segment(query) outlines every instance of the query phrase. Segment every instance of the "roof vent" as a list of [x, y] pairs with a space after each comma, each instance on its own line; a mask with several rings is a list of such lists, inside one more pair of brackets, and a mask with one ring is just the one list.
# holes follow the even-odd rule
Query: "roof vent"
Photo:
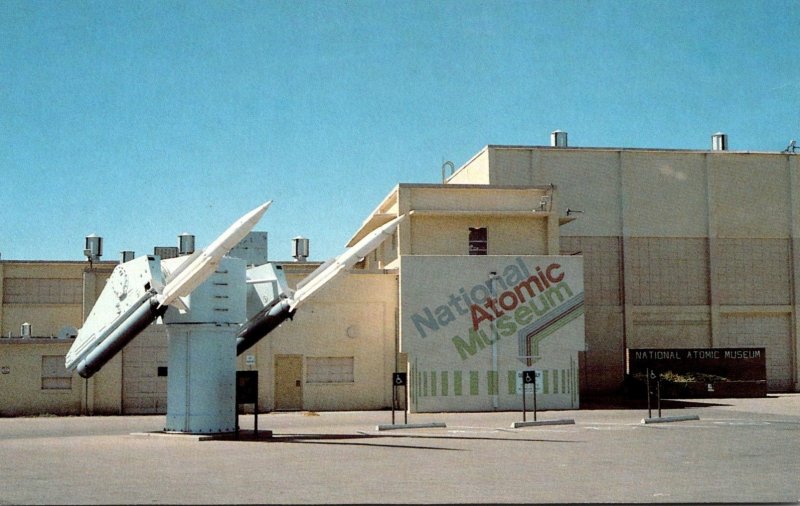
[[195, 252], [195, 236], [191, 234], [184, 232], [178, 236], [179, 241], [179, 245], [178, 252], [180, 256], [189, 255]]
[[126, 250], [123, 251], [121, 251], [121, 263], [124, 263], [132, 260], [136, 257], [134, 251]]
[[712, 151], [728, 151], [728, 137], [726, 133], [718, 132], [712, 135]]
[[568, 147], [567, 136], [567, 132], [559, 130], [554, 130], [556, 131], [551, 132], [550, 139], [550, 147]]
[[102, 254], [102, 246], [103, 238], [94, 234], [85, 237], [85, 245], [84, 254], [90, 262], [99, 261]]
[[161, 246], [154, 246], [154, 255], [159, 257], [162, 260], [179, 257], [178, 252], [179, 251], [177, 247]]
[[309, 255], [309, 239], [298, 236], [292, 239], [292, 255], [296, 262], [302, 262], [306, 261]]

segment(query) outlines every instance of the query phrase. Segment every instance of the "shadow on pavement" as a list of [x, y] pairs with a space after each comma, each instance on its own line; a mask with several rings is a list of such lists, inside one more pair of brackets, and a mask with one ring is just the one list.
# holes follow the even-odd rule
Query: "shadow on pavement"
[[[614, 396], [582, 396], [581, 401], [580, 410], [638, 410], [647, 409], [647, 401], [646, 397], [638, 398], [633, 398], [621, 395]], [[697, 400], [675, 399], [665, 399], [661, 398], [661, 405], [662, 409], [684, 409], [729, 406], [731, 404], [720, 403], [710, 399]], [[657, 401], [655, 397], [651, 399], [651, 408], [657, 408]]]
[[379, 443], [378, 440], [394, 439], [399, 440], [406, 439], [453, 440], [467, 441], [471, 440], [492, 441], [507, 441], [525, 443], [582, 443], [582, 441], [566, 440], [539, 439], [508, 437], [465, 436], [447, 435], [440, 436], [427, 434], [356, 434], [269, 434], [268, 431], [256, 434], [251, 430], [240, 430], [238, 438], [229, 440], [236, 442], [283, 443], [322, 444], [343, 444], [379, 447], [439, 450], [452, 450], [465, 451], [461, 449], [448, 448], [432, 446], [412, 445]]

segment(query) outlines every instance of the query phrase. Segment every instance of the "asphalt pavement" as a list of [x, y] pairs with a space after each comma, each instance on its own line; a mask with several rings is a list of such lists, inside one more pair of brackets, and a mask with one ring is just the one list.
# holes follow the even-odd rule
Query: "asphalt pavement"
[[[575, 423], [511, 428], [523, 418], [521, 412], [410, 414], [409, 424], [435, 423], [440, 426], [378, 430], [379, 425], [391, 424], [391, 411], [345, 412], [290, 412], [259, 414], [258, 426], [273, 433], [253, 434], [253, 415], [240, 415], [240, 439], [199, 440], [195, 437], [161, 435], [165, 416], [57, 417], [0, 418], [0, 504], [65, 504], [382, 503], [731, 503], [800, 503], [800, 394], [780, 394], [757, 399], [721, 399], [663, 403], [662, 417], [696, 415], [699, 419], [646, 425], [647, 409], [587, 403], [588, 410], [537, 412], [537, 420], [569, 419]], [[396, 423], [404, 422], [402, 413], [396, 413]]]

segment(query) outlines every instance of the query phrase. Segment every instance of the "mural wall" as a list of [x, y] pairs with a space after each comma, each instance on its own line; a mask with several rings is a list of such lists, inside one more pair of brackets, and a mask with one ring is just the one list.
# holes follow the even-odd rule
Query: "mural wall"
[[518, 372], [524, 370], [540, 371], [537, 401], [540, 409], [567, 409], [579, 407], [579, 382], [578, 353], [584, 350], [584, 315], [583, 261], [581, 256], [401, 256], [400, 295], [400, 351], [408, 354], [409, 372], [410, 410], [416, 412], [447, 411], [475, 411], [521, 409], [522, 400]]

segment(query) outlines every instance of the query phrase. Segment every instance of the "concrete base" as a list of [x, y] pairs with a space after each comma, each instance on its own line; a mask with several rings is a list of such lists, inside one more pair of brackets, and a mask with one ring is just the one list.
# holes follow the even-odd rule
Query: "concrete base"
[[377, 425], [375, 429], [379, 431], [400, 429], [419, 428], [445, 428], [447, 424], [440, 422], [432, 422], [430, 423], [423, 423], [401, 424], [393, 424]]
[[555, 420], [548, 420], [532, 421], [516, 422], [512, 423], [511, 428], [516, 428], [532, 426], [560, 425], [575, 424], [574, 419], [557, 419]]
[[686, 415], [682, 416], [674, 416], [654, 418], [646, 418], [642, 419], [641, 423], [645, 424], [675, 422], [680, 421], [700, 420], [699, 416], [695, 415]]

